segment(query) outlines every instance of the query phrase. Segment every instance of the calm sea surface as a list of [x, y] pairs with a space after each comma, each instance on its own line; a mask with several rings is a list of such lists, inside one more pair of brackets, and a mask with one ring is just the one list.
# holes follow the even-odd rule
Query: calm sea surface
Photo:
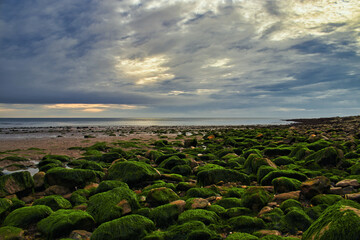
[[248, 125], [275, 125], [286, 124], [290, 123], [282, 120], [283, 119], [271, 118], [0, 118], [0, 128], [9, 128], [40, 127], [51, 127], [74, 126], [225, 126]]

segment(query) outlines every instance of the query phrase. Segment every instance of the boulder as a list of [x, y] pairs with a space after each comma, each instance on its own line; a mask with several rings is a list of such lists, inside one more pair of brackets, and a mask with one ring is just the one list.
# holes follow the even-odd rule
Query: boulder
[[159, 206], [151, 210], [149, 214], [149, 218], [155, 223], [157, 227], [164, 228], [176, 223], [177, 220], [179, 215], [183, 210], [183, 208], [175, 204], [165, 204], [161, 206]]
[[323, 166], [335, 166], [344, 158], [342, 150], [338, 149], [334, 147], [329, 147], [322, 149], [308, 156], [305, 160], [306, 163], [309, 164], [315, 163], [322, 167]]
[[276, 193], [280, 193], [289, 192], [293, 191], [300, 190], [301, 183], [299, 180], [291, 178], [284, 177], [280, 177], [272, 180], [272, 184], [274, 187], [275, 194]]
[[151, 181], [160, 178], [160, 173], [155, 169], [148, 164], [143, 162], [127, 161], [123, 162], [118, 162], [114, 164], [109, 168], [108, 173], [108, 178], [111, 180], [117, 180], [122, 181], [130, 185], [140, 184], [147, 181]]
[[45, 218], [38, 222], [37, 226], [40, 231], [41, 232], [46, 235], [48, 239], [53, 239], [57, 237], [63, 236], [67, 236], [74, 230], [86, 230], [91, 231], [95, 225], [95, 221], [91, 215], [83, 211], [79, 210], [72, 210], [60, 209], [49, 216]]
[[266, 186], [271, 185], [273, 179], [280, 177], [286, 177], [296, 179], [300, 181], [303, 181], [307, 179], [307, 177], [305, 174], [292, 170], [276, 170], [270, 172], [265, 176], [263, 177], [261, 181], [261, 185]]
[[3, 226], [12, 226], [21, 228], [25, 228], [29, 226], [31, 224], [36, 224], [36, 223], [44, 218], [48, 217], [53, 211], [47, 206], [42, 205], [39, 205], [35, 206], [25, 207], [19, 208], [13, 211], [6, 217], [4, 221]]
[[147, 195], [146, 201], [152, 206], [157, 206], [172, 202], [179, 199], [179, 197], [172, 189], [164, 187], [159, 188], [151, 189]]
[[36, 175], [35, 173], [33, 177], [34, 181], [34, 187], [36, 188], [40, 188], [44, 186], [45, 178], [45, 172], [39, 171], [41, 172], [37, 172]]
[[[120, 217], [129, 212], [129, 206], [131, 209], [131, 211], [138, 209], [140, 207], [137, 198], [136, 194], [130, 189], [126, 187], [118, 187], [106, 192], [100, 193], [94, 195], [89, 198], [87, 212], [94, 217], [97, 224], [100, 224]], [[126, 200], [128, 204], [124, 205], [126, 203], [122, 200]], [[124, 212], [124, 206], [126, 206], [126, 212]]]
[[45, 196], [44, 198], [38, 199], [34, 201], [33, 206], [36, 205], [44, 205], [48, 206], [54, 211], [61, 209], [67, 209], [72, 208], [72, 204], [67, 200], [61, 196], [57, 195], [52, 195], [50, 196]]
[[360, 235], [360, 204], [353, 201], [348, 200], [344, 200], [338, 202], [334, 205], [327, 208], [320, 216], [307, 230], [303, 235], [302, 239], [305, 240], [336, 240], [340, 239], [353, 240], [358, 240]]
[[260, 211], [272, 198], [272, 197], [268, 192], [263, 189], [259, 187], [249, 187], [243, 195], [241, 200], [242, 206], [249, 208], [256, 212]]
[[102, 224], [94, 231], [91, 237], [91, 240], [101, 240], [105, 239], [110, 240], [139, 240], [151, 232], [155, 230], [155, 226], [154, 222], [147, 218], [143, 216], [135, 214], [125, 216]]
[[79, 187], [81, 188], [92, 182], [99, 182], [100, 180], [104, 175], [102, 172], [85, 169], [72, 169], [60, 168], [56, 167], [58, 168], [53, 168], [48, 171], [45, 176], [45, 183], [48, 185], [58, 185], [67, 187], [71, 189], [73, 189]]
[[175, 225], [168, 228], [165, 239], [168, 240], [191, 240], [210, 239], [216, 239], [217, 235], [217, 234], [210, 230], [203, 222], [197, 221], [190, 221], [179, 225]]
[[34, 181], [29, 171], [23, 171], [21, 172], [17, 172], [7, 175], [1, 176], [0, 179], [0, 197], [4, 197], [8, 195], [16, 194], [20, 194], [24, 193], [31, 192], [34, 187]]
[[219, 219], [218, 215], [214, 212], [202, 209], [191, 209], [186, 211], [185, 211], [179, 215], [178, 221], [180, 224], [191, 221], [200, 221], [204, 223], [205, 225], [214, 224], [218, 223]]
[[228, 223], [233, 231], [238, 231], [248, 233], [252, 233], [265, 227], [265, 222], [260, 218], [253, 217], [247, 216], [241, 216], [237, 217], [229, 218]]
[[301, 184], [301, 194], [307, 198], [308, 199], [310, 199], [315, 196], [319, 194], [326, 193], [328, 193], [330, 189], [330, 180], [327, 178], [323, 176], [317, 176], [319, 177], [312, 178], [305, 181]]
[[225, 183], [228, 182], [240, 182], [245, 185], [251, 184], [250, 183], [250, 181], [249, 176], [236, 170], [228, 169], [208, 169], [210, 170], [206, 170], [200, 171], [197, 175], [197, 179], [199, 184], [203, 186], [212, 185], [210, 184], [215, 184], [221, 181]]
[[360, 186], [360, 184], [357, 179], [344, 179], [344, 180], [337, 182], [335, 186], [338, 187], [342, 187], [342, 188], [350, 186], [355, 188], [359, 188]]
[[11, 226], [6, 226], [4, 227], [0, 227], [0, 240], [21, 240], [25, 239], [24, 236], [24, 230], [23, 230], [20, 228], [15, 227]]

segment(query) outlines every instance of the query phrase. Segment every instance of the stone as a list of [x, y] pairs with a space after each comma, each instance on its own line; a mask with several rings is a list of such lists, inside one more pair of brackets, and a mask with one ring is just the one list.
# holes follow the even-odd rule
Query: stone
[[331, 187], [329, 191], [330, 194], [344, 195], [343, 188], [341, 187]]
[[147, 195], [146, 202], [153, 206], [157, 206], [161, 205], [166, 204], [179, 199], [179, 197], [172, 189], [164, 187], [160, 187], [160, 188], [151, 189]]
[[351, 194], [347, 194], [345, 195], [345, 199], [352, 200], [360, 203], [360, 193], [353, 193]]
[[346, 187], [351, 186], [355, 188], [359, 188], [360, 186], [360, 184], [357, 179], [344, 179], [344, 180], [337, 182], [335, 186], [338, 187]]
[[201, 198], [194, 198], [196, 199], [192, 199], [192, 203], [190, 207], [192, 209], [203, 209], [209, 206], [210, 206], [210, 202], [208, 200]]
[[37, 172], [36, 175], [35, 173], [33, 177], [34, 181], [34, 187], [36, 188], [40, 188], [44, 186], [45, 176], [45, 172], [39, 171], [41, 172]]
[[23, 230], [20, 228], [15, 227], [11, 226], [3, 226], [5, 227], [0, 227], [0, 240], [21, 240], [25, 239], [24, 236], [24, 230]]
[[280, 203], [288, 199], [293, 199], [298, 200], [300, 196], [300, 191], [293, 191], [291, 192], [278, 194], [274, 196], [273, 201], [274, 201], [278, 203]]
[[302, 183], [301, 188], [301, 193], [305, 198], [310, 199], [315, 196], [319, 194], [326, 193], [328, 193], [330, 189], [330, 181], [327, 177], [321, 176], [317, 176], [319, 177], [312, 178], [307, 180]]
[[28, 193], [31, 192], [34, 187], [34, 181], [29, 171], [24, 171], [22, 172], [17, 172], [7, 175], [1, 176], [0, 179], [0, 197], [4, 197], [8, 195], [14, 194], [18, 194], [26, 192]]
[[85, 230], [75, 230], [71, 232], [69, 236], [71, 239], [82, 240], [90, 240], [92, 233]]
[[71, 193], [71, 191], [68, 187], [57, 185], [53, 185], [49, 187], [44, 191], [46, 195], [65, 195]]

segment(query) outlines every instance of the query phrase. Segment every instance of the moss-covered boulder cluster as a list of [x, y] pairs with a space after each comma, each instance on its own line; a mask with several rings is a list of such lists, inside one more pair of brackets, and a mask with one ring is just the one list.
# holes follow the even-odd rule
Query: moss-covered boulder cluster
[[[161, 240], [222, 239], [267, 239], [292, 240], [296, 239], [357, 240], [360, 235], [360, 134], [344, 130], [341, 124], [318, 124], [314, 125], [303, 125], [206, 129], [188, 129], [192, 134], [181, 133], [176, 137], [161, 137], [139, 147], [131, 141], [111, 144], [100, 142], [82, 149], [84, 155], [78, 159], [57, 155], [47, 155], [38, 163], [39, 173], [32, 176], [26, 171], [0, 176], [0, 239], [117, 239]], [[166, 135], [172, 129], [166, 128], [160, 133]]]

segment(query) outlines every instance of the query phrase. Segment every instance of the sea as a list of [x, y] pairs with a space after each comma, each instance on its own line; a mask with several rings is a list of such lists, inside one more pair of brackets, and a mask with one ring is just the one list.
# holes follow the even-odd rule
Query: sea
[[74, 126], [78, 127], [85, 126], [144, 126], [216, 126], [229, 126], [252, 125], [282, 125], [292, 123], [283, 119], [275, 118], [0, 118], [0, 128], [11, 128], [44, 127], [59, 127]]

